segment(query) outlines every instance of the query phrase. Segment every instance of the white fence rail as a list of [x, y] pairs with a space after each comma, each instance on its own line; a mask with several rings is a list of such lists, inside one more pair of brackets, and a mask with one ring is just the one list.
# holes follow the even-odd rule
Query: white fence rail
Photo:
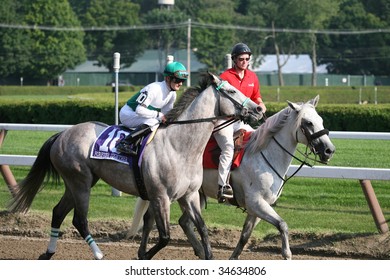
[[[305, 166], [294, 176], [302, 177], [325, 178], [353, 179], [382, 180], [390, 180], [390, 169], [368, 168], [337, 167], [327, 166], [314, 166], [312, 168]], [[333, 139], [360, 139], [383, 140], [390, 140], [390, 133], [372, 132], [353, 132], [331, 131], [329, 136]], [[19, 130], [42, 131], [61, 131], [73, 126], [71, 125], [60, 125], [38, 124], [22, 124], [0, 123], [0, 130]], [[0, 154], [0, 165], [10, 165], [31, 166], [34, 162], [37, 156], [13, 155]], [[298, 166], [296, 165], [291, 165], [288, 171], [287, 175], [291, 175], [297, 170]]]
[[[345, 179], [355, 179], [359, 180], [361, 184], [376, 224], [379, 231], [384, 232], [388, 231], [387, 223], [383, 216], [382, 212], [378, 203], [376, 197], [369, 180], [390, 180], [390, 169], [374, 168], [335, 167], [333, 166], [319, 166], [309, 167], [305, 166], [294, 176], [301, 177], [322, 178]], [[350, 132], [332, 131], [330, 134], [330, 138], [335, 139], [359, 139], [382, 140], [390, 140], [390, 133], [372, 132]], [[20, 124], [0, 123], [0, 130], [21, 130], [44, 131], [61, 131], [72, 126], [70, 125], [58, 125], [36, 124]], [[0, 165], [10, 165], [31, 166], [34, 162], [37, 156], [15, 155], [4, 155], [0, 155]], [[295, 165], [291, 165], [287, 173], [287, 176], [293, 174], [299, 166]]]

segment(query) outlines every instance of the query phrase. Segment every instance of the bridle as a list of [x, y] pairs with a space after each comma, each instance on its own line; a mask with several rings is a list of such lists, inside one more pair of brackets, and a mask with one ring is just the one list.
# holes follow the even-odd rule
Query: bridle
[[[188, 120], [174, 121], [166, 122], [165, 125], [176, 124], [183, 124], [196, 123], [214, 121], [221, 119], [227, 119], [225, 122], [215, 128], [214, 131], [215, 132], [241, 119], [247, 119], [251, 114], [246, 106], [250, 99], [251, 98], [247, 98], [241, 103], [236, 100], [230, 96], [228, 92], [221, 87], [228, 81], [222, 81], [217, 85], [213, 85], [216, 91], [218, 103], [218, 109], [219, 115], [214, 117], [205, 118]], [[241, 109], [240, 115], [233, 114], [227, 115], [222, 114], [220, 108], [220, 102], [221, 94], [227, 98], [233, 103], [235, 107]]]
[[[301, 124], [300, 128], [304, 136], [306, 137], [308, 144], [307, 146], [309, 146], [311, 151], [315, 154], [318, 154], [313, 143], [313, 141], [320, 137], [324, 135], [329, 135], [329, 130], [324, 128], [325, 129], [323, 129], [311, 134], [311, 133], [307, 127], [302, 124]], [[296, 140], [298, 143], [298, 131], [296, 131]]]
[[[277, 196], [279, 196], [286, 182], [296, 175], [304, 165], [311, 167], [313, 167], [313, 165], [307, 162], [308, 159], [312, 161], [321, 163], [326, 164], [320, 161], [315, 158], [310, 158], [310, 154], [314, 152], [315, 156], [318, 154], [313, 143], [313, 141], [320, 137], [324, 135], [329, 135], [329, 129], [324, 129], [320, 130], [312, 134], [307, 127], [302, 123], [299, 128], [305, 137], [307, 141], [306, 150], [304, 153], [298, 150], [297, 150], [300, 154], [304, 156], [304, 159], [302, 160], [290, 152], [273, 136], [272, 138], [275, 142], [281, 149], [300, 163], [300, 165], [294, 173], [288, 177], [285, 178], [281, 175], [278, 172], [272, 165], [269, 161], [265, 156], [263, 152], [261, 151], [262, 156], [265, 161], [274, 172], [283, 182], [283, 183], [279, 189]], [[298, 144], [298, 129], [296, 132], [296, 141]]]

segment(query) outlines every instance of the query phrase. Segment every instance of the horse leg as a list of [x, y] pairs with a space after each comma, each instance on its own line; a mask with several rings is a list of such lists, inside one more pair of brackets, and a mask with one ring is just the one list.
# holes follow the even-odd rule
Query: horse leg
[[141, 242], [138, 252], [138, 258], [141, 259], [145, 256], [149, 239], [150, 232], [152, 231], [154, 224], [155, 219], [154, 221], [153, 211], [151, 207], [149, 207], [145, 213], [143, 217], [144, 224], [143, 226]]
[[47, 251], [39, 256], [39, 260], [49, 260], [54, 255], [56, 251], [57, 243], [59, 236], [60, 227], [63, 221], [67, 215], [74, 207], [73, 200], [70, 192], [66, 189], [63, 196], [57, 205], [53, 208], [52, 215], [51, 228], [50, 239]]
[[[90, 234], [87, 217], [89, 205], [90, 194], [91, 188], [89, 184], [87, 188], [82, 188], [74, 189], [73, 196], [75, 201], [75, 205], [74, 214], [72, 222], [76, 229], [77, 229], [81, 236], [87, 243], [92, 251], [93, 255], [94, 255], [95, 259], [99, 260], [103, 258], [104, 256], [95, 241]], [[85, 184], [82, 185], [85, 186]]]
[[213, 259], [213, 257], [209, 240], [207, 228], [201, 215], [201, 209], [200, 205], [199, 192], [193, 192], [190, 197], [182, 198], [178, 201], [184, 211], [188, 214], [198, 231], [200, 236], [203, 247], [204, 252], [204, 256], [206, 260]]
[[[289, 244], [288, 235], [288, 228], [287, 224], [276, 212], [265, 200], [261, 199], [254, 203], [252, 200], [252, 203], [247, 203], [247, 208], [248, 212], [253, 213], [254, 210], [257, 216], [275, 226], [279, 231], [281, 235], [282, 241], [282, 255], [284, 259], [288, 260], [292, 259], [292, 255]], [[253, 205], [250, 208], [249, 205]]]
[[89, 206], [91, 188], [95, 185], [99, 178], [93, 175], [90, 171], [86, 166], [82, 166], [75, 169], [71, 168], [62, 168], [62, 177], [65, 183], [66, 188], [71, 192], [74, 205], [74, 213], [72, 223], [78, 231], [83, 239], [87, 242], [95, 258], [99, 260], [103, 258], [103, 254], [92, 237], [89, 230], [87, 217]]
[[231, 260], [238, 260], [239, 257], [242, 252], [243, 249], [247, 243], [256, 225], [260, 222], [260, 218], [253, 216], [248, 214], [245, 221], [241, 234], [239, 241], [236, 246], [231, 256], [230, 257]]
[[[205, 259], [204, 249], [202, 245], [198, 239], [193, 229], [194, 225], [191, 220], [190, 217], [184, 209], [183, 210], [183, 214], [179, 219], [179, 224], [188, 238], [188, 240], [192, 246], [195, 254], [197, 256], [201, 259]], [[203, 194], [200, 194], [201, 207], [203, 210], [205, 202], [206, 198]]]
[[[150, 201], [150, 204], [153, 210], [157, 228], [159, 233], [159, 238], [157, 243], [148, 251], [143, 255], [139, 255], [139, 259], [152, 259], [154, 255], [158, 253], [162, 248], [166, 247], [169, 242], [170, 238], [170, 227], [169, 223], [170, 215], [170, 202], [168, 197], [159, 197], [155, 199]], [[145, 230], [145, 225], [144, 228]]]

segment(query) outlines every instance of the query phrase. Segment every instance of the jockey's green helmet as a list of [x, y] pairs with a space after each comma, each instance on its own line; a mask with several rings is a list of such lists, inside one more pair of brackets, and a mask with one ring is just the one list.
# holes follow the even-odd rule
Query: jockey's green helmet
[[164, 71], [164, 75], [165, 77], [168, 76], [175, 77], [179, 79], [186, 80], [188, 77], [188, 73], [184, 65], [179, 62], [172, 62], [168, 64], [167, 64]]

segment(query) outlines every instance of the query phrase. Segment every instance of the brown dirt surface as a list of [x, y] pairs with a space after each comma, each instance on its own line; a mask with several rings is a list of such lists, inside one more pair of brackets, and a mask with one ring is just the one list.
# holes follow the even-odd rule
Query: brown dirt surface
[[[301, 234], [292, 232], [290, 236], [290, 245], [294, 260], [339, 260], [358, 259], [362, 260], [385, 259], [390, 259], [390, 234]], [[48, 244], [50, 227], [50, 218], [44, 217], [37, 214], [11, 214], [7, 212], [0, 212], [0, 260], [31, 260], [38, 259], [39, 255], [45, 252]], [[108, 260], [128, 260], [137, 259], [137, 251], [140, 241], [139, 237], [129, 240], [125, 239], [126, 231], [129, 227], [130, 221], [90, 221], [91, 234]], [[92, 252], [73, 226], [69, 226], [62, 231], [58, 244], [57, 252], [52, 258], [59, 260], [88, 260], [93, 259]], [[241, 255], [240, 259], [249, 260], [281, 260], [281, 238], [277, 235], [270, 235], [263, 239], [251, 238]], [[181, 229], [178, 225], [172, 224], [171, 229], [171, 240], [168, 246], [159, 252], [154, 259], [161, 260], [197, 260]], [[215, 259], [220, 260], [228, 259], [239, 239], [240, 231], [227, 229], [209, 228], [209, 235]], [[155, 244], [157, 237], [157, 232], [153, 230], [150, 243]]]

